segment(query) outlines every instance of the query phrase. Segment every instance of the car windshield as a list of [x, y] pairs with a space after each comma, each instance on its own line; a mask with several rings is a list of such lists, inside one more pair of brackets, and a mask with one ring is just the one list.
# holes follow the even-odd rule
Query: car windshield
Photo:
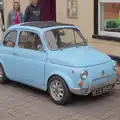
[[72, 47], [86, 46], [87, 44], [86, 40], [84, 38], [79, 30], [74, 28], [65, 28], [61, 29], [57, 29], [51, 30], [46, 32], [45, 34], [47, 45], [50, 50], [54, 50], [67, 48]]

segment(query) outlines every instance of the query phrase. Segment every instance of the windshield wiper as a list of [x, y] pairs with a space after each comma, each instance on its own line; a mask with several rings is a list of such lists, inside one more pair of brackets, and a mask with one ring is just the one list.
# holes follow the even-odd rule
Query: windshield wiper
[[75, 45], [79, 46], [83, 45], [86, 46], [87, 44], [87, 42], [82, 42], [78, 43], [75, 43]]
[[64, 44], [64, 47], [63, 45], [62, 49], [70, 47], [74, 45], [75, 44], [71, 44], [73, 45], [69, 44], [75, 41], [71, 41], [69, 42]]
[[62, 49], [72, 47], [84, 46], [82, 45], [86, 46], [87, 44], [87, 42], [83, 42], [71, 44], [71, 43], [75, 41], [70, 41], [69, 43], [65, 43], [63, 47], [62, 48]]

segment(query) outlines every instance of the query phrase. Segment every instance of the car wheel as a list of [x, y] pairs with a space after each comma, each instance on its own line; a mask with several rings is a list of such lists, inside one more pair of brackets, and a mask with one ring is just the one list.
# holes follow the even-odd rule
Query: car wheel
[[3, 67], [0, 63], [0, 84], [2, 84], [6, 83], [7, 79], [7, 78], [4, 71]]
[[71, 99], [71, 93], [66, 82], [61, 78], [57, 76], [53, 77], [52, 77], [49, 82], [48, 86], [48, 90], [51, 97], [54, 103], [58, 104], [59, 105], [63, 105], [69, 103]]

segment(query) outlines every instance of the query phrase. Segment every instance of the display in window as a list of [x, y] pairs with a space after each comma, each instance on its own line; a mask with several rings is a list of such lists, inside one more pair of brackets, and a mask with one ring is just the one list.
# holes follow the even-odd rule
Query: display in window
[[100, 27], [101, 31], [103, 31], [116, 32], [120, 32], [120, 3], [101, 3], [101, 10], [100, 8], [101, 12], [100, 16], [101, 14], [100, 20], [101, 18], [101, 23], [100, 21], [101, 27], [100, 25], [101, 29]]
[[77, 0], [67, 0], [67, 16], [70, 18], [77, 18]]

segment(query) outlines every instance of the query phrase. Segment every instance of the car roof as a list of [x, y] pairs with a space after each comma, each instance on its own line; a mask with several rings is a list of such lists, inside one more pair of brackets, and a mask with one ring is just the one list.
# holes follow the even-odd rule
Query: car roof
[[73, 25], [74, 24], [69, 24], [57, 22], [51, 21], [43, 22], [45, 21], [36, 21], [34, 22], [27, 22], [14, 25], [8, 28], [8, 31], [14, 30], [25, 29], [29, 30], [27, 29], [32, 30], [38, 30], [39, 31], [40, 29], [41, 32], [45, 32], [49, 30], [61, 28], [65, 27], [63, 28], [77, 28], [77, 29], [79, 28]]
[[27, 22], [19, 25], [22, 26], [26, 26], [33, 27], [42, 28], [40, 29], [51, 27], [64, 26], [75, 26], [71, 24], [60, 23], [60, 22], [49, 21], [43, 22], [45, 21], [36, 21], [34, 22]]

